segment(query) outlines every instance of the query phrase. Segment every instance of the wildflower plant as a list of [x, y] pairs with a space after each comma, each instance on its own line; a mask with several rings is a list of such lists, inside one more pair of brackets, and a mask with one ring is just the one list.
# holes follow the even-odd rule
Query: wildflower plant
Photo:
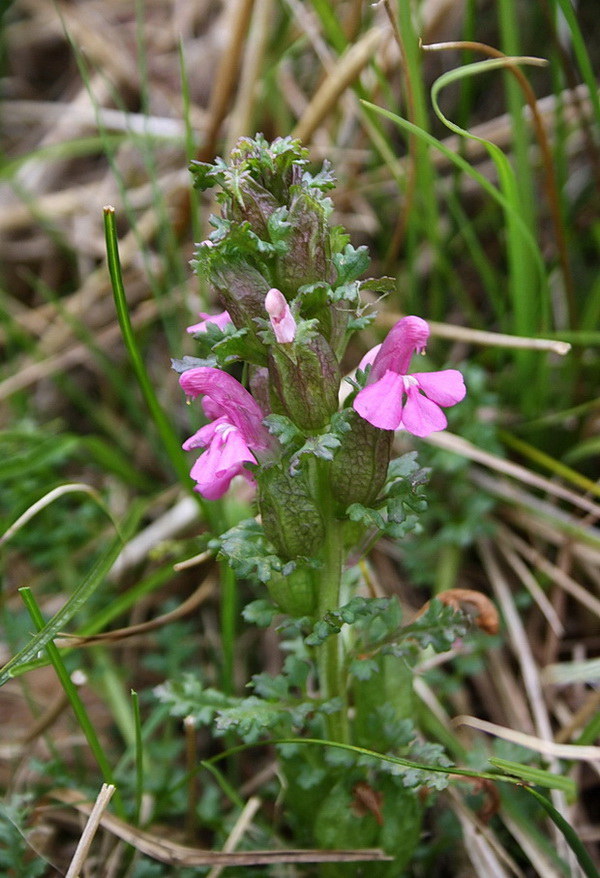
[[[193, 404], [198, 400], [207, 421], [183, 446], [198, 453], [190, 471], [198, 492], [209, 501], [222, 497], [239, 476], [255, 486], [257, 515], [214, 537], [210, 544], [241, 579], [258, 582], [257, 599], [244, 610], [245, 619], [266, 626], [278, 617], [287, 655], [279, 677], [255, 676], [250, 698], [218, 697], [191, 678], [180, 688], [170, 684], [159, 693], [174, 709], [215, 727], [218, 735], [234, 729], [247, 741], [266, 733], [280, 738], [303, 735], [347, 746], [358, 745], [438, 769], [450, 764], [441, 751], [419, 740], [413, 721], [411, 665], [423, 647], [442, 651], [467, 630], [464, 617], [436, 601], [414, 623], [404, 626], [398, 601], [370, 595], [359, 560], [381, 535], [397, 539], [416, 527], [425, 506], [425, 473], [419, 469], [414, 451], [392, 460], [393, 431], [403, 430], [422, 438], [447, 426], [444, 409], [463, 400], [466, 390], [460, 371], [410, 372], [413, 355], [423, 352], [430, 333], [421, 316], [402, 317], [379, 346], [360, 361], [341, 405], [342, 361], [351, 335], [373, 321], [375, 313], [364, 305], [362, 291], [385, 293], [390, 280], [361, 280], [369, 264], [366, 247], [353, 248], [342, 228], [331, 226], [333, 176], [327, 162], [318, 174], [309, 173], [307, 151], [291, 137], [268, 142], [261, 136], [240, 140], [227, 161], [191, 164], [196, 188], [217, 187], [220, 216], [212, 216], [212, 234], [198, 245], [193, 267], [218, 295], [223, 311], [188, 328], [198, 344], [198, 356], [174, 361], [182, 389]], [[327, 847], [379, 845], [396, 858], [391, 875], [409, 858], [418, 840], [422, 803], [415, 790], [422, 785], [439, 786], [446, 776], [361, 758], [351, 751], [308, 748], [289, 743], [279, 746], [280, 762], [286, 777], [288, 818], [301, 840]]]

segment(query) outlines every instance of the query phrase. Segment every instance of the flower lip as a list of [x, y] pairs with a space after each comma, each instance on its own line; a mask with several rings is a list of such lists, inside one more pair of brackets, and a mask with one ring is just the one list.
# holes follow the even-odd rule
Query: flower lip
[[205, 414], [212, 419], [184, 443], [183, 450], [204, 449], [189, 473], [196, 482], [195, 490], [207, 499], [218, 499], [228, 490], [231, 480], [238, 474], [253, 482], [253, 476], [246, 468], [246, 463], [258, 463], [255, 454], [271, 448], [274, 441], [262, 423], [264, 415], [257, 403], [244, 387], [232, 376], [213, 367], [198, 367], [185, 371], [180, 377], [180, 385], [192, 399], [202, 394]]
[[261, 408], [251, 395], [233, 376], [214, 367], [196, 367], [182, 373], [179, 380], [181, 386], [187, 395], [194, 399], [201, 394], [209, 398], [209, 409], [211, 416], [218, 412], [224, 416], [239, 429], [244, 439], [250, 447], [258, 449], [269, 449], [273, 440], [262, 423], [264, 416]]
[[457, 370], [449, 369], [436, 372], [407, 374], [412, 354], [424, 351], [429, 334], [429, 327], [421, 317], [409, 316], [402, 319], [395, 324], [382, 344], [364, 357], [359, 367], [364, 369], [371, 364], [366, 386], [357, 394], [353, 406], [360, 416], [376, 427], [387, 430], [404, 429], [420, 437], [424, 437], [447, 426], [447, 420], [441, 408], [451, 406], [462, 400], [466, 393], [463, 377]]
[[200, 433], [208, 428], [215, 428], [201, 438], [197, 434], [184, 444], [184, 448], [188, 449], [195, 446], [204, 446], [205, 450], [196, 461], [191, 470], [190, 475], [197, 483], [195, 489], [207, 499], [211, 500], [220, 498], [228, 489], [233, 478], [238, 475], [242, 475], [250, 481], [254, 480], [252, 474], [244, 468], [246, 462], [256, 463], [256, 459], [244, 441], [237, 427], [227, 422], [225, 418], [221, 418], [219, 424], [211, 424], [197, 432]]

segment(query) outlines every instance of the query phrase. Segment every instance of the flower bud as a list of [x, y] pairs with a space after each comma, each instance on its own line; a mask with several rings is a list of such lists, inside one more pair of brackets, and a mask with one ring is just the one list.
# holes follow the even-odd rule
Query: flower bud
[[394, 432], [376, 428], [362, 418], [353, 410], [346, 410], [346, 416], [351, 428], [344, 436], [341, 446], [336, 452], [331, 465], [330, 475], [332, 492], [338, 502], [345, 508], [354, 502], [368, 506], [376, 499], [385, 484], [390, 457]]
[[284, 414], [292, 420], [295, 425], [304, 430], [318, 430], [325, 426], [331, 417], [338, 409], [338, 394], [341, 377], [338, 363], [330, 346], [321, 335], [317, 335], [305, 343], [286, 346], [272, 345], [269, 351], [268, 366], [274, 392]]
[[259, 489], [258, 504], [265, 535], [275, 547], [278, 554], [285, 560], [290, 560], [300, 556], [313, 556], [317, 554], [323, 542], [325, 532], [323, 518], [310, 489], [305, 468], [302, 468], [292, 476], [286, 462], [262, 470], [257, 475]]
[[290, 308], [283, 294], [277, 288], [272, 288], [267, 295], [265, 302], [265, 308], [268, 314], [278, 343], [284, 344], [293, 342], [296, 334], [296, 322], [293, 316]]

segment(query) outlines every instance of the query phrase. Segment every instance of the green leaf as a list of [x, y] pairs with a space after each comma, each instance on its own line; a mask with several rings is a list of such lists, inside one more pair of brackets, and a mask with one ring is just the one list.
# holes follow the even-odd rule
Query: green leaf
[[260, 599], [250, 602], [242, 611], [242, 615], [245, 621], [258, 627], [263, 628], [269, 627], [272, 623], [279, 610], [272, 602], [264, 599]]
[[208, 367], [215, 367], [217, 364], [216, 357], [212, 356], [206, 359], [188, 356], [184, 356], [183, 358], [172, 358], [171, 361], [173, 370], [177, 373], [181, 374], [193, 368]]
[[289, 683], [286, 677], [282, 674], [274, 676], [264, 672], [252, 676], [250, 685], [252, 686], [256, 694], [262, 698], [275, 701], [284, 701], [288, 698], [289, 692]]
[[300, 458], [305, 455], [310, 455], [323, 460], [333, 460], [333, 451], [340, 446], [340, 439], [331, 432], [328, 432], [323, 434], [309, 438], [299, 450], [295, 452], [290, 461], [290, 473], [293, 474], [297, 472], [300, 466]]
[[288, 242], [292, 229], [291, 223], [288, 221], [289, 209], [286, 205], [274, 210], [268, 219], [267, 225], [271, 241], [278, 253], [285, 254], [288, 249]]
[[104, 212], [104, 227], [108, 267], [116, 310], [121, 331], [135, 377], [142, 393], [152, 421], [174, 469], [185, 489], [191, 492], [202, 507], [203, 502], [199, 495], [194, 493], [189, 474], [188, 463], [173, 425], [172, 419], [164, 410], [159, 402], [152, 382], [145, 365], [137, 338], [132, 325], [122, 274], [119, 253], [115, 214], [113, 207], [105, 207]]
[[273, 570], [280, 571], [282, 567], [282, 561], [272, 551], [270, 545], [265, 537], [262, 526], [254, 519], [246, 519], [229, 530], [220, 537], [212, 539], [208, 544], [208, 548], [219, 553], [219, 557], [226, 558], [230, 566], [239, 578], [246, 579], [255, 578], [262, 582], [268, 582]]
[[375, 658], [367, 658], [365, 659], [355, 659], [350, 663], [349, 670], [350, 674], [357, 679], [363, 681], [368, 681], [372, 676], [378, 672], [379, 668], [379, 664]]
[[397, 280], [393, 277], [384, 276], [377, 278], [370, 278], [362, 280], [359, 283], [360, 290], [376, 293], [382, 296], [395, 293], [397, 288]]
[[256, 740], [264, 732], [275, 728], [290, 729], [292, 725], [291, 717], [287, 709], [275, 706], [254, 695], [242, 700], [238, 705], [219, 710], [215, 720], [215, 725], [218, 730], [223, 732], [235, 729], [238, 734], [247, 741]]
[[386, 520], [379, 511], [369, 508], [357, 503], [353, 503], [347, 508], [347, 513], [351, 521], [359, 522], [368, 528], [375, 528], [383, 532], [386, 527]]
[[167, 705], [172, 716], [181, 717], [192, 717], [197, 726], [212, 726], [217, 712], [223, 708], [238, 704], [240, 700], [226, 695], [218, 690], [204, 687], [201, 681], [196, 675], [190, 673], [184, 675], [180, 681], [169, 681], [154, 688], [154, 693], [160, 702]]
[[306, 639], [306, 644], [311, 646], [318, 645], [332, 635], [339, 633], [343, 624], [353, 624], [360, 619], [371, 618], [386, 614], [392, 601], [388, 598], [365, 598], [356, 596], [337, 610], [328, 612], [325, 617], [315, 624], [312, 631]]
[[333, 255], [332, 260], [337, 271], [337, 282], [336, 286], [345, 284], [355, 280], [368, 268], [370, 261], [367, 247], [363, 245], [358, 248], [354, 248], [351, 244], [347, 244], [341, 253], [337, 253]]
[[419, 468], [416, 451], [412, 451], [393, 459], [390, 463], [388, 471], [388, 480], [393, 480], [406, 478], [414, 474]]
[[263, 422], [271, 434], [277, 437], [280, 441], [282, 445], [287, 446], [302, 441], [303, 435], [289, 418], [283, 415], [271, 414], [265, 418]]

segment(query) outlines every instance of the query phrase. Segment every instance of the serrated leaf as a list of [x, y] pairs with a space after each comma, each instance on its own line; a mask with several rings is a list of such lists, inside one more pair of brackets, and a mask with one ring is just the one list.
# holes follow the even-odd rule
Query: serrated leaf
[[308, 662], [293, 655], [288, 655], [284, 662], [284, 672], [289, 681], [290, 686], [303, 690], [305, 686], [310, 670], [310, 666]]
[[169, 681], [155, 688], [154, 693], [160, 702], [167, 705], [172, 716], [181, 717], [191, 717], [197, 725], [211, 725], [218, 710], [233, 704], [240, 699], [232, 699], [216, 689], [205, 688], [200, 680], [192, 674], [186, 674], [180, 681]]
[[352, 676], [361, 681], [368, 681], [379, 670], [379, 665], [376, 659], [370, 658], [364, 659], [354, 659], [350, 664], [349, 671]]
[[276, 701], [285, 701], [289, 694], [289, 683], [285, 675], [281, 674], [276, 677], [265, 672], [251, 676], [251, 684], [256, 694], [264, 699]]
[[[213, 346], [213, 354], [217, 361], [217, 365], [221, 367], [225, 367], [238, 360], [247, 360], [260, 365], [260, 356], [257, 356], [257, 349], [256, 342], [250, 338], [247, 328], [243, 328], [232, 333], [228, 333], [220, 338]], [[266, 353], [264, 356], [264, 363], [266, 363]]]
[[360, 300], [359, 295], [359, 287], [358, 282], [354, 281], [354, 282], [337, 285], [332, 291], [329, 298], [331, 302], [338, 302], [343, 301], [357, 306]]
[[387, 276], [376, 278], [368, 278], [360, 281], [359, 284], [361, 292], [366, 291], [377, 293], [381, 295], [387, 295], [395, 292], [397, 287], [397, 282], [396, 278]]
[[341, 253], [337, 253], [333, 255], [332, 260], [337, 271], [337, 276], [338, 284], [345, 284], [355, 280], [368, 268], [370, 260], [367, 247], [363, 245], [358, 248], [354, 248], [351, 244], [347, 244]]
[[242, 616], [247, 623], [254, 624], [258, 627], [263, 628], [269, 627], [273, 622], [274, 617], [279, 613], [279, 609], [270, 601], [263, 599], [259, 599], [247, 604], [242, 611]]
[[307, 184], [311, 189], [317, 189], [323, 191], [329, 190], [335, 187], [336, 183], [336, 178], [332, 170], [329, 161], [325, 160], [321, 169], [317, 174], [313, 175], [306, 171], [303, 173], [303, 182]]
[[214, 551], [218, 551], [220, 557], [226, 558], [229, 564], [239, 578], [250, 579], [255, 578], [264, 583], [269, 581], [272, 571], [281, 571], [282, 561], [273, 553], [269, 544], [265, 537], [262, 527], [255, 519], [247, 519], [232, 528], [220, 537], [210, 541], [209, 548]]
[[382, 531], [385, 530], [386, 522], [382, 515], [376, 510], [369, 508], [357, 503], [353, 503], [347, 508], [347, 513], [351, 521], [359, 522], [368, 528], [375, 528]]
[[289, 418], [283, 415], [271, 414], [265, 418], [263, 422], [271, 434], [277, 437], [284, 447], [297, 442], [304, 436]]
[[289, 210], [285, 205], [274, 210], [272, 214], [268, 217], [267, 225], [272, 244], [276, 247], [277, 251], [281, 253], [286, 253], [288, 249], [288, 241], [292, 228], [291, 224], [288, 220]]
[[215, 727], [221, 731], [228, 731], [234, 729], [245, 740], [249, 742], [257, 740], [262, 733], [273, 729], [278, 726], [282, 726], [280, 733], [285, 734], [291, 727], [291, 722], [288, 712], [270, 704], [254, 695], [244, 699], [237, 705], [220, 710], [215, 720]]
[[295, 452], [290, 461], [290, 472], [293, 474], [299, 470], [301, 456], [310, 455], [323, 460], [333, 460], [333, 451], [340, 446], [341, 440], [330, 431], [321, 435], [309, 438], [299, 450]]
[[404, 454], [399, 457], [395, 458], [390, 462], [388, 472], [388, 479], [391, 480], [406, 478], [416, 472], [419, 468], [416, 451], [412, 451]]
[[348, 331], [359, 331], [364, 329], [371, 325], [375, 320], [377, 316], [374, 312], [360, 315], [349, 319], [348, 323]]
[[171, 361], [173, 370], [177, 373], [180, 374], [193, 368], [206, 367], [214, 367], [218, 364], [216, 358], [212, 355], [206, 358], [200, 358], [188, 356], [184, 356], [183, 358], [172, 358]]
[[317, 646], [324, 642], [331, 635], [339, 632], [339, 628], [336, 630], [335, 626], [331, 625], [324, 620], [319, 620], [315, 625], [311, 633], [305, 638], [305, 643], [310, 646]]

